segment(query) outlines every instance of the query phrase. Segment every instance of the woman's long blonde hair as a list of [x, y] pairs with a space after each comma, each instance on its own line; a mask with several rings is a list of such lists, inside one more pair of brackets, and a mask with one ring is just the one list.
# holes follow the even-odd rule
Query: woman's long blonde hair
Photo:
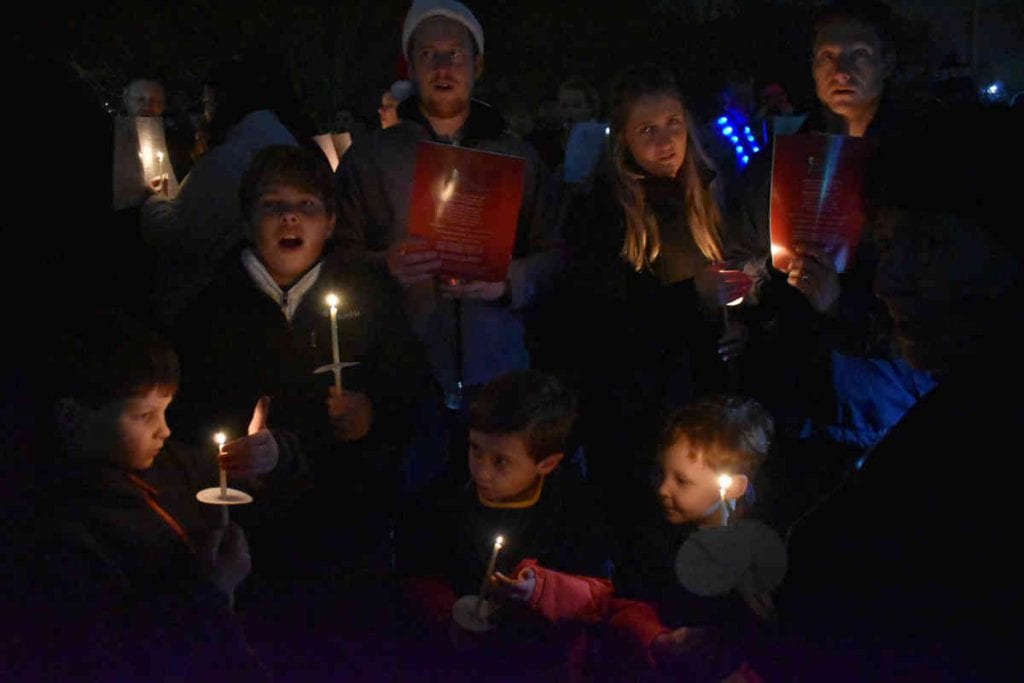
[[721, 239], [722, 217], [716, 198], [705, 176], [714, 167], [699, 141], [697, 127], [674, 78], [667, 70], [654, 67], [640, 67], [626, 70], [619, 76], [613, 97], [611, 151], [617, 193], [625, 214], [626, 229], [621, 254], [638, 272], [649, 267], [659, 255], [661, 243], [658, 221], [647, 204], [641, 181], [643, 173], [630, 152], [625, 135], [626, 122], [636, 100], [645, 96], [664, 94], [677, 99], [683, 106], [687, 129], [687, 142], [683, 164], [676, 176], [684, 193], [687, 221], [695, 243], [705, 257], [712, 262], [723, 260]]

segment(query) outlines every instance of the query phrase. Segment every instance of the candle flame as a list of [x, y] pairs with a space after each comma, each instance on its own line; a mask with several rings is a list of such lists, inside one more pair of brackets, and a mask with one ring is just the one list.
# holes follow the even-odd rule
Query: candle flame
[[338, 307], [340, 300], [338, 296], [333, 293], [327, 295], [326, 300], [326, 304], [333, 309]]
[[504, 540], [502, 536], [497, 536], [495, 540], [495, 549], [499, 549], [503, 546], [504, 542]]
[[723, 474], [718, 477], [718, 482], [722, 495], [724, 496], [727, 489], [731, 486], [733, 481], [731, 476], [727, 474]]
[[218, 445], [222, 447], [225, 443], [227, 439], [225, 433], [221, 432], [217, 432], [214, 436], [214, 440]]
[[733, 307], [731, 306], [736, 306], [742, 303], [744, 299], [742, 296], [726, 303], [725, 305], [728, 306]]

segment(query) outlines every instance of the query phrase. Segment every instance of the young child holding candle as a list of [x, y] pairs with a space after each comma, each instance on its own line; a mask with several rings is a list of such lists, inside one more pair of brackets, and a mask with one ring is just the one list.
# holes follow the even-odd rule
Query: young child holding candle
[[620, 660], [626, 662], [624, 680], [636, 680], [637, 670], [646, 670], [652, 678], [686, 672], [688, 680], [721, 680], [739, 668], [741, 675], [747, 672], [738, 642], [739, 627], [752, 622], [752, 613], [735, 591], [721, 596], [700, 596], [686, 589], [677, 577], [676, 560], [680, 547], [699, 529], [736, 523], [751, 512], [746, 502], [753, 477], [768, 453], [774, 433], [773, 419], [756, 400], [713, 394], [680, 407], [666, 421], [659, 443], [661, 473], [657, 493], [658, 512], [652, 504], [648, 522], [633, 535], [634, 543], [625, 550], [623, 564], [615, 580], [616, 598], [611, 604], [609, 622], [613, 631], [622, 637], [618, 644], [626, 646]]
[[[403, 593], [416, 622], [434, 636], [423, 653], [407, 655], [413, 672], [429, 666], [448, 680], [491, 678], [487, 680], [577, 680], [585, 648], [586, 623], [601, 620], [612, 590], [609, 578], [611, 550], [599, 508], [576, 470], [563, 463], [565, 446], [575, 417], [575, 398], [554, 378], [533, 370], [510, 372], [485, 385], [469, 407], [469, 481], [429, 491], [406, 506], [397, 529], [397, 562]], [[489, 633], [469, 633], [452, 620], [453, 605], [461, 596], [479, 596], [482, 580], [486, 603], [480, 613], [488, 614], [490, 603], [497, 606]], [[455, 644], [454, 652], [444, 641]]]
[[[176, 352], [157, 335], [121, 313], [99, 312], [72, 323], [46, 368], [60, 384], [48, 390], [54, 433], [41, 432], [36, 454], [37, 484], [38, 503], [39, 515], [25, 547], [6, 548], [24, 580], [15, 591], [4, 590], [18, 606], [4, 615], [19, 626], [17, 659], [10, 662], [24, 681], [68, 676], [92, 680], [135, 680], [144, 671], [158, 671], [168, 679], [267, 680], [265, 669], [253, 655], [230, 607], [230, 595], [249, 573], [251, 562], [245, 534], [238, 525], [218, 526], [219, 514], [196, 501], [195, 491], [218, 480], [216, 451], [192, 451], [172, 442], [164, 414], [179, 384]], [[275, 437], [264, 429], [226, 445], [232, 456], [223, 461], [236, 477], [268, 472], [278, 462], [279, 450]]]
[[[292, 146], [269, 146], [256, 154], [243, 176], [239, 201], [251, 229], [251, 240], [226, 258], [215, 281], [188, 306], [175, 325], [177, 345], [182, 355], [182, 409], [171, 418], [198, 442], [206, 443], [217, 427], [240, 428], [255, 397], [266, 394], [273, 397], [272, 423], [297, 435], [312, 472], [308, 489], [283, 493], [276, 517], [253, 531], [254, 552], [279, 565], [260, 564], [268, 575], [286, 580], [352, 562], [384, 564], [401, 457], [410, 428], [412, 409], [430, 378], [425, 355], [407, 323], [396, 284], [371, 266], [347, 261], [346, 254], [327, 250], [335, 223], [334, 178], [328, 162], [314, 151]], [[334, 359], [355, 364], [339, 373], [314, 371], [333, 364]], [[307, 533], [295, 534], [296, 524], [301, 524]]]

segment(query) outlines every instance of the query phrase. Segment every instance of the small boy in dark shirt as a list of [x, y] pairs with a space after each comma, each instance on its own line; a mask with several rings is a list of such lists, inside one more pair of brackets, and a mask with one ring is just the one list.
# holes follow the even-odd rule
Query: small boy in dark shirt
[[[23, 594], [9, 596], [26, 615], [19, 623], [12, 665], [29, 679], [54, 675], [102, 681], [172, 679], [265, 680], [267, 674], [250, 649], [230, 606], [234, 590], [250, 572], [251, 561], [244, 531], [236, 524], [221, 525], [218, 511], [205, 508], [194, 496], [199, 489], [217, 484], [217, 451], [193, 452], [172, 441], [165, 414], [178, 386], [178, 362], [174, 350], [154, 333], [118, 312], [87, 314], [80, 325], [75, 322], [58, 358], [48, 368], [59, 381], [53, 404], [54, 438], [42, 434], [34, 452], [40, 475], [37, 526], [23, 546], [11, 550], [11, 565], [17, 564]], [[226, 445], [221, 462], [235, 476], [259, 475], [273, 469], [279, 460], [278, 442], [268, 430], [257, 428], [254, 433]]]
[[[579, 677], [585, 649], [586, 623], [602, 619], [611, 590], [609, 578], [611, 551], [600, 513], [587, 486], [575, 471], [563, 464], [565, 444], [575, 416], [575, 400], [554, 378], [535, 371], [514, 371], [486, 384], [470, 406], [468, 463], [471, 479], [443, 491], [430, 491], [406, 508], [397, 530], [398, 570], [404, 595], [416, 621], [435, 636], [431, 661], [409, 658], [412, 668], [433, 667], [453, 681], [462, 673], [472, 677], [489, 676], [488, 680], [572, 680]], [[478, 594], [498, 535], [505, 542], [497, 556], [494, 575], [486, 577], [488, 599], [498, 604], [492, 630], [481, 634], [467, 632], [452, 620], [452, 609], [458, 597]], [[446, 635], [455, 649], [443, 642]]]
[[735, 590], [722, 595], [699, 595], [685, 588], [678, 577], [677, 556], [682, 545], [697, 531], [739, 521], [748, 513], [744, 497], [771, 444], [774, 428], [772, 417], [755, 400], [731, 396], [708, 396], [677, 409], [667, 420], [659, 443], [661, 474], [656, 496], [659, 510], [651, 509], [649, 521], [638, 529], [615, 582], [616, 597], [611, 606], [609, 622], [627, 645], [634, 665], [626, 680], [637, 680], [643, 670], [650, 677], [686, 674], [688, 680], [719, 680], [731, 674], [746, 675], [738, 633], [753, 614]]

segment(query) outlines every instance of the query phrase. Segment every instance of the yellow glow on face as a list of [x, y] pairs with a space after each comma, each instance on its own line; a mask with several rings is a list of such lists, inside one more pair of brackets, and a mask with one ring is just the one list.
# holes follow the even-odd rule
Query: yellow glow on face
[[337, 308], [339, 304], [340, 300], [338, 296], [333, 293], [327, 295], [326, 300], [327, 305], [332, 308]]
[[224, 432], [219, 432], [214, 435], [214, 440], [218, 445], [222, 447], [225, 443], [227, 438]]

